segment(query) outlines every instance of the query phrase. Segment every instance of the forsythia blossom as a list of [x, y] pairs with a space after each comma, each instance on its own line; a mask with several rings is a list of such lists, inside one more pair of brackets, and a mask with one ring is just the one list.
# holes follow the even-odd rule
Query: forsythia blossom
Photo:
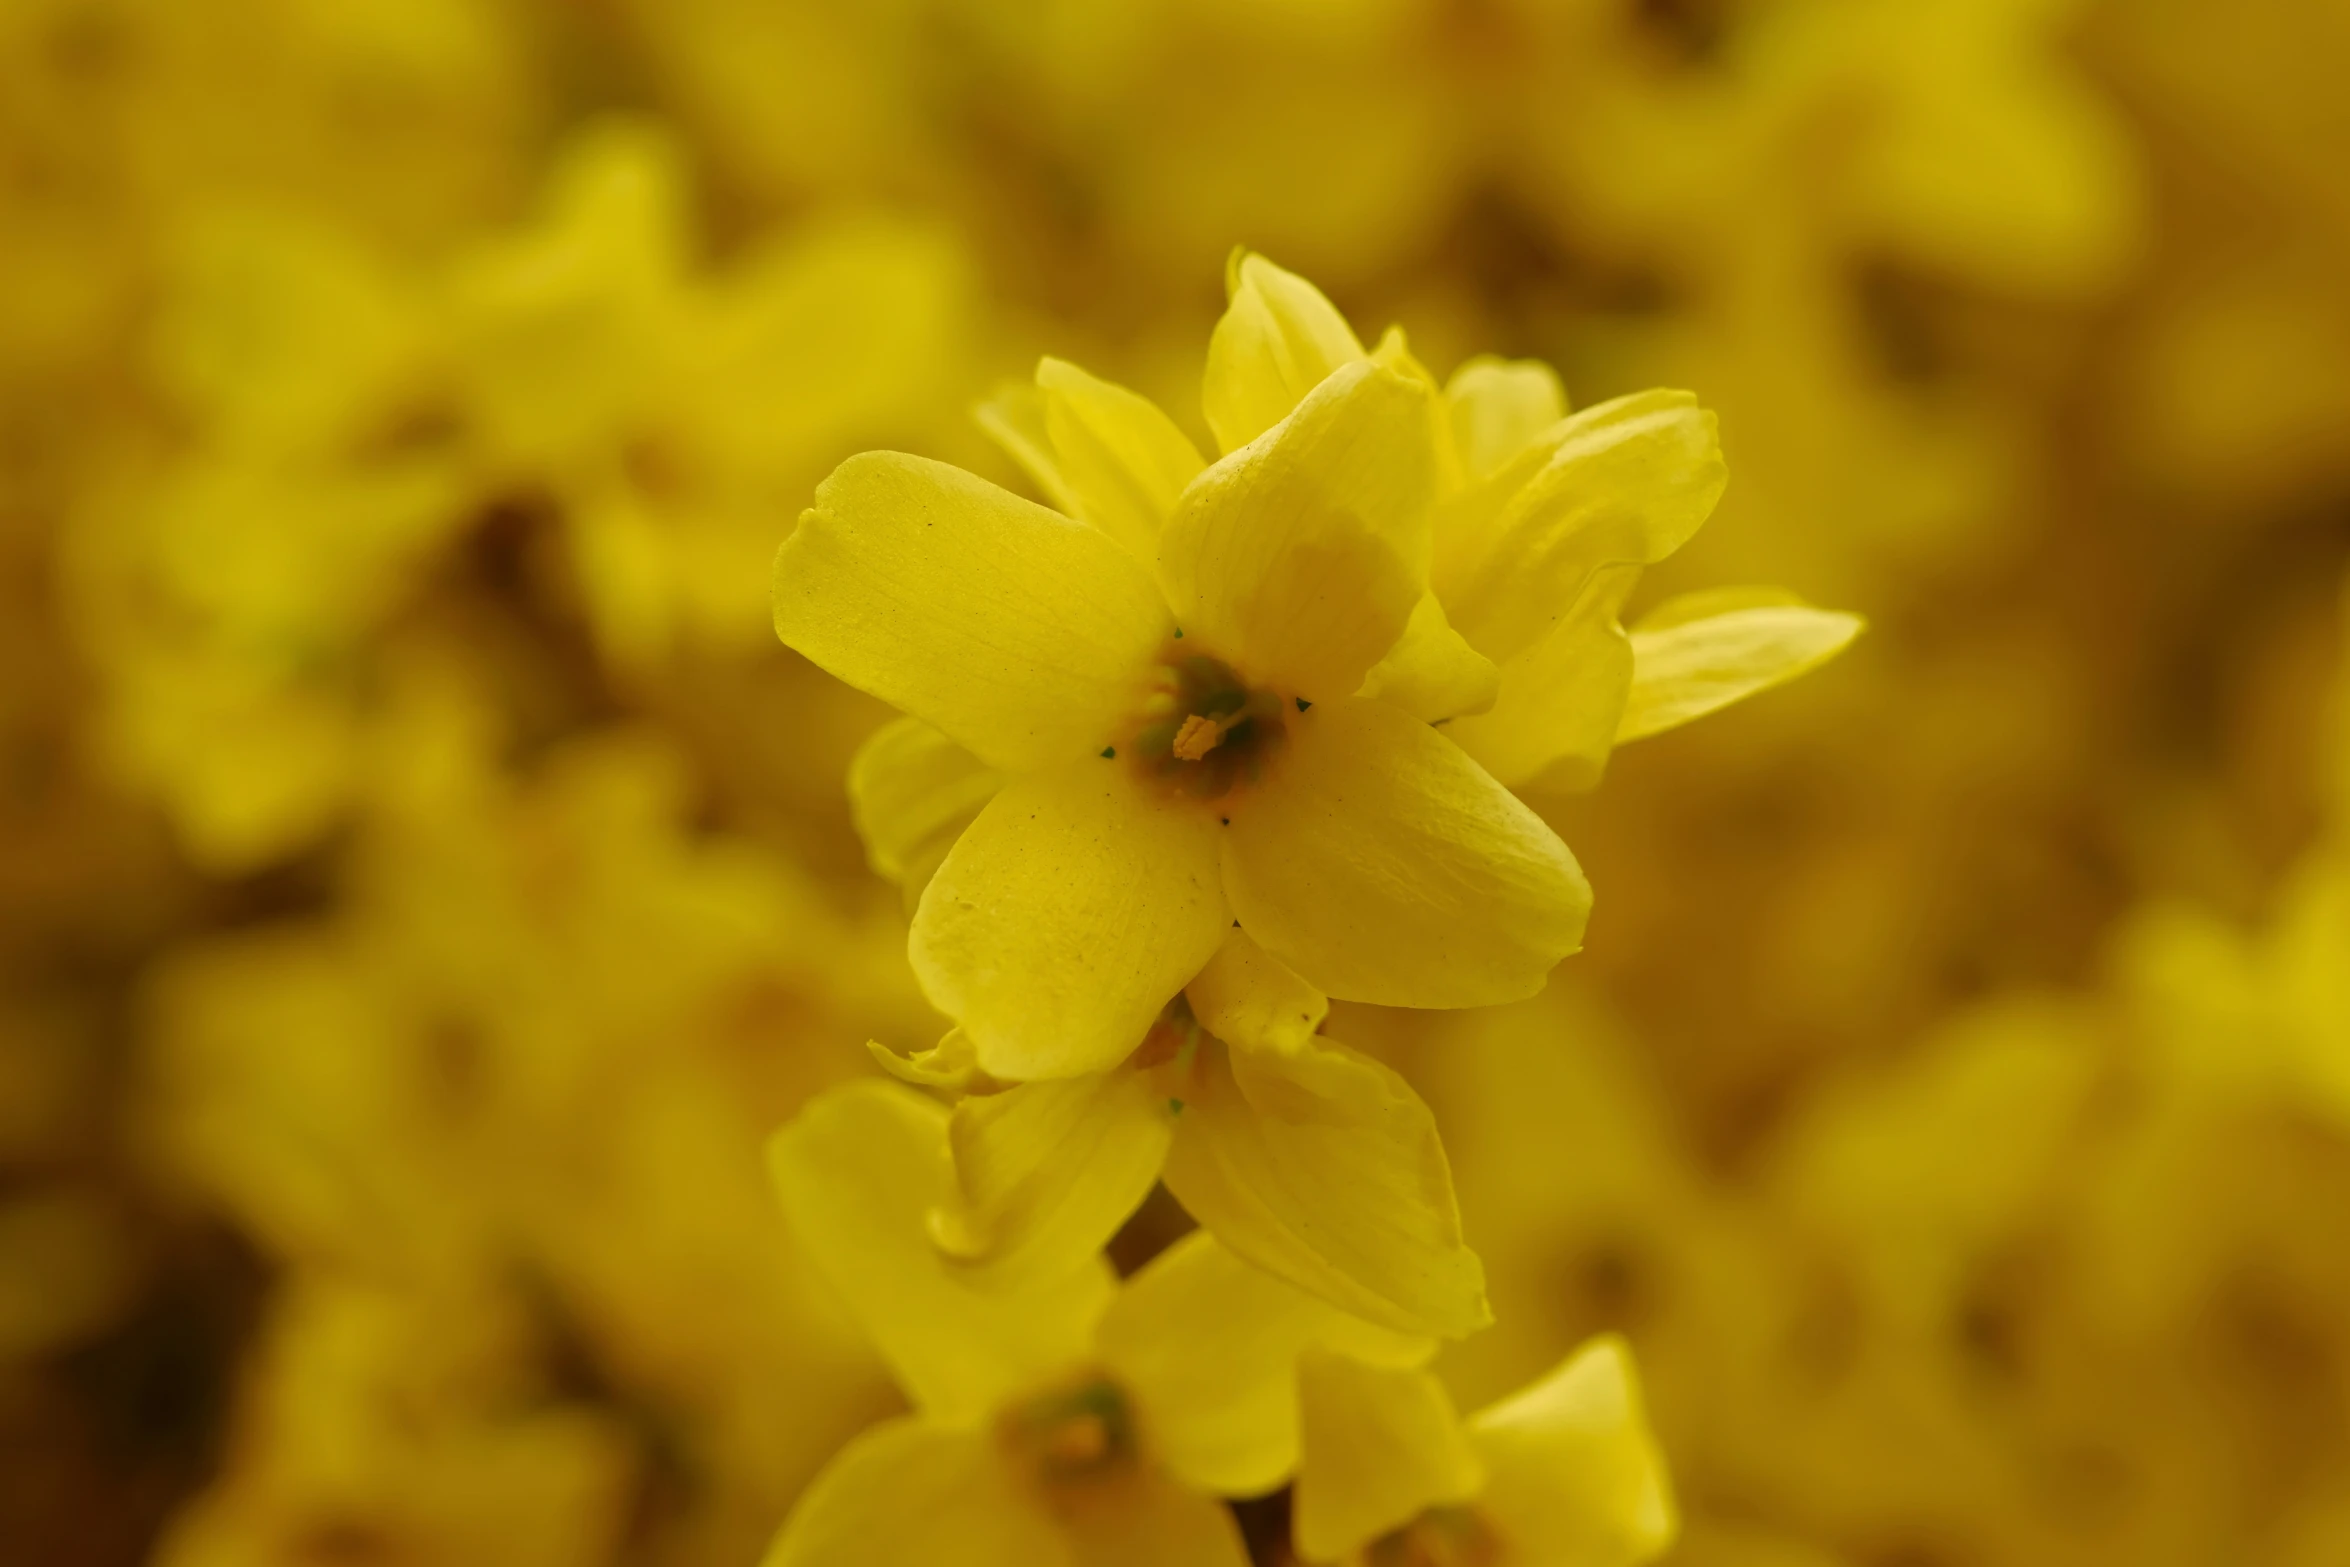
[[1372, 356], [1312, 286], [1255, 257], [1236, 257], [1230, 307], [1211, 340], [1204, 409], [1225, 455], [1209, 465], [1168, 417], [1139, 396], [1048, 359], [1034, 391], [991, 407], [987, 420], [1063, 508], [1049, 511], [936, 461], [870, 452], [837, 468], [776, 558], [773, 607], [783, 641], [939, 731], [942, 741], [898, 731], [880, 743], [913, 777], [877, 762], [862, 769], [868, 823], [885, 793], [915, 820], [882, 828], [883, 854], [910, 868], [951, 837], [915, 908], [910, 955], [929, 995], [965, 1030], [980, 1068], [1001, 1079], [1055, 1078], [1105, 1069], [1134, 1051], [1170, 997], [1201, 971], [1233, 925], [1318, 992], [1347, 999], [1422, 1008], [1480, 1005], [1528, 995], [1580, 940], [1590, 894], [1566, 846], [1498, 780], [1529, 782], [1786, 677], [1840, 648], [1857, 624], [1760, 593], [1669, 613], [1654, 634], [1647, 682], [1613, 617], [1634, 568], [1668, 554], [1701, 523], [1721, 484], [1711, 422], [1684, 395], [1652, 394], [1566, 418], [1546, 370], [1477, 363], [1442, 393], [1392, 334]]
[[771, 1162], [785, 1213], [810, 1260], [838, 1291], [906, 1389], [916, 1412], [878, 1425], [849, 1445], [810, 1486], [773, 1547], [769, 1567], [1087, 1564], [1244, 1564], [1248, 1558], [1231, 1515], [1215, 1498], [1271, 1492], [1296, 1466], [1300, 1431], [1294, 1368], [1308, 1349], [1324, 1349], [1392, 1368], [1417, 1364], [1428, 1345], [1355, 1322], [1232, 1260], [1205, 1234], [1178, 1243], [1121, 1287], [1101, 1261], [1018, 1290], [982, 1291], [938, 1257], [923, 1236], [924, 1210], [947, 1157], [943, 1111], [898, 1085], [865, 1081], [822, 1095], [774, 1139]]
[[1315, 1032], [1328, 1004], [1236, 929], [1126, 1064], [1086, 1077], [1004, 1086], [977, 1079], [961, 1034], [914, 1063], [877, 1051], [891, 1071], [934, 1084], [959, 1064], [947, 1085], [966, 1089], [949, 1122], [954, 1176], [930, 1222], [940, 1247], [984, 1278], [1065, 1273], [1101, 1248], [1161, 1178], [1189, 1212], [1240, 1257], [1353, 1314], [1400, 1331], [1458, 1338], [1489, 1324], [1481, 1262], [1464, 1242], [1448, 1164], [1431, 1113], [1405, 1079], [1381, 1063]]

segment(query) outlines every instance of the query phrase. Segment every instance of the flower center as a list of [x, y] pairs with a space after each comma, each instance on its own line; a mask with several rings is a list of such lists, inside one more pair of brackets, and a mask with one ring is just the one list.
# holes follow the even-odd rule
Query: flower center
[[1496, 1567], [1503, 1561], [1503, 1542], [1475, 1509], [1463, 1506], [1438, 1506], [1373, 1542], [1362, 1554], [1363, 1567]]
[[1285, 736], [1288, 705], [1277, 692], [1248, 686], [1235, 670], [1215, 657], [1189, 649], [1178, 639], [1160, 659], [1157, 678], [1127, 746], [1139, 766], [1166, 785], [1201, 800], [1213, 800], [1258, 779], [1270, 755]]
[[1048, 1488], [1088, 1484], [1131, 1468], [1140, 1454], [1135, 1423], [1126, 1395], [1114, 1382], [1094, 1371], [1016, 1402], [998, 1417], [997, 1436], [1022, 1468]]

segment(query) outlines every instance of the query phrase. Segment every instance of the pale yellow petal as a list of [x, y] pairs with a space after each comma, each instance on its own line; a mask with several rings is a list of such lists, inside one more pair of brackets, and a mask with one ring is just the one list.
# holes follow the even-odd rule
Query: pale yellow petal
[[1816, 609], [1780, 589], [1724, 589], [1688, 595], [1663, 605], [1632, 631], [1633, 678], [1615, 739], [1620, 743], [1663, 732], [1800, 676], [1834, 658], [1857, 637], [1864, 623], [1857, 615]]
[[1288, 415], [1310, 391], [1340, 366], [1364, 357], [1363, 345], [1334, 306], [1311, 284], [1258, 255], [1235, 250], [1227, 269], [1228, 308], [1212, 333], [1203, 384], [1203, 407], [1209, 425], [1225, 453], [1239, 449]]
[[1195, 1232], [1178, 1241], [1129, 1281], [1104, 1316], [1097, 1343], [1104, 1362], [1135, 1398], [1157, 1459], [1185, 1483], [1225, 1496], [1250, 1496], [1272, 1491], [1289, 1477], [1297, 1461], [1298, 1428], [1294, 1370], [1299, 1355], [1312, 1346], [1326, 1346], [1387, 1365], [1417, 1365], [1428, 1357], [1430, 1341], [1387, 1333], [1354, 1319], [1243, 1262], [1205, 1232]]
[[1303, 981], [1236, 926], [1229, 930], [1217, 953], [1186, 988], [1186, 998], [1196, 1019], [1209, 1033], [1229, 1041], [1275, 1048], [1297, 1048], [1313, 1035], [1329, 1011], [1328, 998]]
[[1020, 777], [998, 794], [959, 839], [921, 897], [908, 944], [913, 967], [930, 999], [969, 1034], [983, 1069], [1006, 1081], [1104, 1071], [1134, 1050], [1160, 1012], [1213, 955], [1231, 921], [1217, 875], [1217, 819], [1195, 802], [1163, 796], [1120, 761], [1096, 757]]
[[1206, 464], [1187, 436], [1151, 401], [1121, 386], [1097, 378], [1065, 361], [1046, 357], [1036, 374], [1058, 469], [1077, 506], [1076, 514], [1118, 540], [1145, 562], [1155, 558], [1159, 534], [1179, 495]]
[[1351, 698], [1298, 715], [1264, 782], [1231, 804], [1223, 839], [1225, 880], [1234, 913], [1255, 941], [1331, 997], [1410, 1007], [1474, 1006], [1521, 998], [1539, 991], [1552, 965], [1579, 945], [1591, 895], [1578, 866], [1557, 835], [1438, 731], [1385, 704]]
[[1402, 636], [1378, 665], [1371, 670], [1357, 694], [1385, 701], [1431, 724], [1486, 711], [1494, 705], [1500, 689], [1500, 673], [1492, 661], [1472, 647], [1451, 626], [1438, 599], [1431, 593], [1422, 595]]
[[1198, 1221], [1246, 1261], [1356, 1316], [1399, 1332], [1458, 1338], [1490, 1324], [1481, 1262], [1464, 1242], [1448, 1164], [1430, 1110], [1400, 1075], [1363, 1054], [1318, 1037], [1281, 1051], [1203, 1042], [1192, 1068], [1163, 1174], [1169, 1188]]
[[1676, 1536], [1678, 1519], [1664, 1458], [1646, 1421], [1629, 1350], [1612, 1334], [1591, 1341], [1542, 1380], [1471, 1418], [1471, 1441], [1488, 1472], [1479, 1507], [1524, 1567], [1631, 1567], [1660, 1555]]
[[1402, 326], [1389, 325], [1368, 357], [1381, 367], [1399, 373], [1422, 387], [1428, 394], [1424, 404], [1428, 425], [1428, 437], [1434, 451], [1438, 496], [1448, 495], [1460, 489], [1464, 478], [1453, 436], [1451, 420], [1438, 380], [1410, 349]]
[[1313, 1562], [1334, 1562], [1415, 1518], [1430, 1506], [1460, 1502], [1478, 1494], [1485, 1474], [1441, 1384], [1427, 1371], [1370, 1365], [1343, 1355], [1314, 1351], [1300, 1360], [1298, 1382], [1302, 1432], [1301, 1457], [1293, 1499], [1292, 1532], [1300, 1555]]
[[874, 869], [916, 896], [962, 832], [1005, 782], [1005, 777], [935, 727], [918, 719], [903, 717], [881, 727], [859, 748], [849, 768], [848, 791], [853, 820]]
[[1449, 736], [1497, 780], [1512, 789], [1580, 790], [1596, 786], [1612, 753], [1634, 675], [1632, 644], [1617, 619], [1623, 600], [1637, 581], [1638, 568], [1616, 567], [1596, 572], [1570, 613], [1540, 639], [1502, 666], [1498, 699], [1486, 713], [1466, 716], [1446, 726]]
[[765, 1558], [764, 1567], [932, 1567], [947, 1561], [977, 1567], [1076, 1567], [1073, 1547], [1035, 1490], [1024, 1483], [987, 1430], [946, 1427], [916, 1416], [875, 1425], [845, 1446], [803, 1492]]
[[1171, 1133], [1168, 1107], [1144, 1074], [1122, 1069], [1078, 1078], [1029, 1084], [965, 1098], [955, 1106], [949, 1125], [954, 1177], [949, 1194], [932, 1215], [932, 1235], [942, 1249], [985, 1285], [1064, 1274], [1089, 1263], [1148, 1194], [1157, 1179]]
[[769, 1141], [769, 1165], [784, 1215], [808, 1262], [840, 1295], [917, 1406], [945, 1421], [981, 1420], [1004, 1398], [1086, 1358], [1096, 1324], [1114, 1289], [1105, 1264], [1078, 1270], [1032, 1288], [989, 1292], [960, 1277], [929, 1240], [926, 1217], [949, 1180], [946, 1110], [914, 1090], [877, 1079], [836, 1087], [812, 1101]]
[[1438, 529], [1432, 581], [1456, 628], [1478, 649], [1502, 664], [1538, 640], [1577, 603], [1591, 574], [1604, 565], [1654, 563], [1678, 549], [1711, 513], [1726, 480], [1713, 416], [1685, 392], [1650, 391], [1594, 406], [1553, 425], [1537, 442], [1452, 501]]
[[1460, 365], [1444, 389], [1457, 449], [1468, 478], [1483, 478], [1526, 449], [1567, 414], [1565, 393], [1556, 374], [1548, 365], [1532, 360], [1509, 361], [1483, 355]]
[[[1146, 1467], [1117, 1477], [1097, 1489], [1060, 1498], [1060, 1521], [1070, 1547], [1072, 1567], [1249, 1567], [1249, 1553], [1233, 1513], [1214, 1498], [1187, 1487], [1155, 1469]], [[960, 1555], [941, 1559], [960, 1567]]]
[[817, 490], [816, 502], [775, 556], [774, 623], [782, 640], [838, 677], [939, 728], [992, 765], [1017, 769], [1096, 752], [1141, 699], [1151, 662], [1172, 627], [1147, 571], [1105, 534], [940, 462], [875, 451], [845, 461]]
[[1185, 491], [1160, 540], [1159, 571], [1168, 602], [1185, 634], [1259, 684], [1313, 701], [1351, 694], [1402, 634], [1424, 590], [1430, 508], [1435, 494], [1436, 456], [1426, 386], [1366, 360], [1343, 367], [1310, 393], [1287, 420], [1207, 470]]
[[1044, 391], [1032, 382], [1005, 382], [973, 410], [981, 429], [1028, 475], [1053, 508], [1073, 518], [1081, 515], [1081, 506], [1064, 473], [1053, 443]]

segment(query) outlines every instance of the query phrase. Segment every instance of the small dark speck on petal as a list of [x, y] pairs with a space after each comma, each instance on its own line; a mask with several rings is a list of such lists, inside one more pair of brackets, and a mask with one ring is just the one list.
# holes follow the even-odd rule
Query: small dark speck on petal
[[1174, 629], [1173, 635], [1175, 639], [1182, 639], [1184, 634], [1181, 628], [1179, 627]]
[[1302, 713], [1310, 709], [1313, 704], [1310, 700], [1300, 697], [1294, 699], [1297, 710]]
[[1114, 758], [1116, 754], [1114, 746], [1107, 746], [1099, 754], [1102, 758], [1107, 759]]
[[1231, 820], [1227, 817], [1220, 817], [1220, 824], [1228, 826]]

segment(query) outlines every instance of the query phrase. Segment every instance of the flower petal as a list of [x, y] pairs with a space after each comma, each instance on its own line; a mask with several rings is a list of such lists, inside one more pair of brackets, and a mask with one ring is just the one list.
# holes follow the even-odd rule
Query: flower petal
[[1539, 991], [1552, 965], [1579, 945], [1591, 895], [1571, 854], [1548, 827], [1439, 732], [1384, 703], [1351, 699], [1317, 705], [1294, 720], [1271, 772], [1253, 791], [1232, 803], [1223, 845], [1224, 877], [1234, 912], [1250, 935], [1304, 979], [1334, 997], [1407, 1007], [1468, 1007], [1517, 999]]
[[1686, 595], [1661, 606], [1632, 631], [1633, 672], [1629, 694], [1615, 738], [1619, 743], [1663, 732], [1800, 676], [1834, 658], [1860, 633], [1864, 623], [1858, 615], [1815, 609], [1783, 590], [1744, 587]]
[[1481, 479], [1524, 450], [1566, 415], [1566, 397], [1556, 374], [1548, 365], [1532, 360], [1506, 361], [1493, 356], [1480, 356], [1460, 365], [1444, 389], [1456, 446], [1468, 477]]
[[1663, 1553], [1677, 1533], [1678, 1520], [1663, 1457], [1646, 1423], [1629, 1350], [1610, 1334], [1591, 1341], [1540, 1382], [1472, 1417], [1469, 1436], [1489, 1475], [1480, 1507], [1529, 1562], [1569, 1562], [1597, 1567], [1631, 1567]]
[[1416, 1518], [1427, 1508], [1475, 1497], [1486, 1476], [1441, 1384], [1425, 1370], [1375, 1366], [1338, 1354], [1308, 1353], [1299, 1363], [1298, 1384], [1302, 1434], [1301, 1455], [1293, 1502], [1293, 1534], [1300, 1556], [1313, 1562], [1335, 1562]]
[[1228, 307], [1212, 333], [1203, 386], [1203, 408], [1210, 427], [1225, 453], [1237, 450], [1289, 415], [1310, 391], [1341, 365], [1364, 357], [1364, 347], [1336, 308], [1311, 283], [1257, 255], [1236, 249], [1227, 270]]
[[1464, 1242], [1450, 1172], [1432, 1115], [1400, 1075], [1359, 1052], [1316, 1038], [1284, 1051], [1203, 1041], [1186, 1088], [1163, 1175], [1169, 1188], [1188, 1211], [1238, 1256], [1297, 1287], [1369, 1322], [1404, 1333], [1460, 1338], [1491, 1324], [1481, 1263]]
[[787, 1221], [814, 1268], [837, 1290], [918, 1408], [947, 1421], [980, 1420], [1003, 1398], [1085, 1358], [1096, 1323], [1114, 1290], [1107, 1268], [1099, 1263], [1030, 1288], [995, 1292], [978, 1290], [937, 1253], [926, 1232], [926, 1215], [949, 1179], [946, 1111], [932, 1100], [894, 1083], [865, 1079], [832, 1089], [811, 1102], [768, 1143], [769, 1168]]
[[870, 452], [848, 459], [825, 482], [774, 560], [774, 615], [781, 639], [841, 679], [933, 724], [992, 765], [1018, 770], [1095, 751], [1140, 700], [1145, 672], [1171, 627], [1148, 574], [1108, 536], [948, 465], [898, 453]]
[[1079, 506], [1075, 514], [1111, 535], [1146, 563], [1155, 557], [1159, 534], [1179, 495], [1206, 465], [1193, 444], [1156, 404], [1127, 388], [1096, 378], [1073, 364], [1048, 357], [1039, 364], [1036, 377], [1060, 474]]
[[[1061, 1498], [1060, 1520], [1069, 1543], [1073, 1567], [1249, 1567], [1250, 1556], [1234, 1515], [1213, 1498], [1182, 1486], [1158, 1470], [1146, 1467], [1114, 1479], [1098, 1489]], [[963, 1558], [956, 1554], [939, 1560], [959, 1564]]]
[[1074, 1562], [1071, 1546], [1034, 1489], [1026, 1487], [987, 1432], [939, 1425], [918, 1417], [901, 1417], [872, 1427], [845, 1446], [805, 1489], [765, 1558], [764, 1567], [931, 1567], [946, 1560], [978, 1567], [1053, 1567]]
[[1351, 693], [1401, 636], [1425, 587], [1429, 513], [1435, 492], [1436, 454], [1428, 387], [1366, 360], [1341, 367], [1308, 395], [1287, 420], [1208, 469], [1186, 490], [1160, 540], [1159, 571], [1166, 598], [1185, 633], [1259, 683], [1316, 701]]
[[1538, 640], [1578, 602], [1593, 571], [1610, 564], [1656, 562], [1673, 552], [1705, 521], [1719, 497], [1726, 478], [1713, 416], [1688, 393], [1658, 390], [1613, 400], [1565, 419], [1450, 505], [1438, 531], [1431, 579], [1455, 626], [1476, 648], [1502, 663]]
[[959, 836], [1004, 783], [1006, 777], [931, 725], [915, 718], [902, 718], [884, 725], [865, 741], [852, 760], [847, 780], [852, 817], [873, 869], [900, 884], [910, 898], [916, 897]]
[[1164, 797], [1117, 761], [1091, 758], [1018, 778], [994, 798], [960, 838], [924, 892], [913, 922], [908, 952], [925, 992], [969, 1034], [984, 1070], [1008, 1081], [1105, 1071], [1133, 1051], [1166, 1004], [1205, 965], [1223, 939], [1230, 917], [1216, 874], [1217, 819], [1193, 802]]
[[1383, 700], [1428, 723], [1488, 711], [1497, 699], [1501, 678], [1494, 663], [1468, 644], [1451, 626], [1438, 599], [1431, 593], [1422, 595], [1401, 638], [1367, 676], [1357, 695]]
[[1155, 1185], [1171, 1132], [1166, 1104], [1144, 1074], [1121, 1069], [1079, 1078], [1029, 1084], [965, 1098], [954, 1107], [949, 1129], [954, 1175], [949, 1197], [930, 1216], [933, 1239], [985, 1285], [1066, 1274], [1089, 1263]]
[[1081, 506], [1062, 471], [1050, 431], [1044, 392], [1032, 382], [1006, 381], [973, 410], [979, 427], [1031, 478], [1053, 508], [1070, 517], [1080, 517]]
[[1186, 988], [1186, 998], [1197, 1021], [1211, 1034], [1228, 1041], [1274, 1048], [1297, 1048], [1313, 1035], [1329, 1011], [1329, 999], [1300, 979], [1236, 926], [1229, 930], [1218, 952]]
[[1633, 648], [1617, 618], [1624, 598], [1637, 581], [1638, 568], [1618, 566], [1595, 572], [1571, 612], [1534, 644], [1502, 665], [1499, 694], [1490, 711], [1457, 719], [1446, 728], [1454, 742], [1501, 783], [1517, 791], [1536, 785], [1565, 791], [1595, 787], [1612, 751], [1634, 673]]
[[1159, 1461], [1186, 1483], [1224, 1496], [1252, 1496], [1272, 1491], [1288, 1478], [1297, 1461], [1298, 1429], [1294, 1371], [1298, 1357], [1311, 1346], [1326, 1346], [1384, 1364], [1416, 1365], [1428, 1358], [1430, 1342], [1391, 1334], [1354, 1319], [1243, 1262], [1206, 1232], [1192, 1232], [1164, 1252], [1127, 1283], [1103, 1319], [1097, 1343], [1105, 1363], [1137, 1402]]

